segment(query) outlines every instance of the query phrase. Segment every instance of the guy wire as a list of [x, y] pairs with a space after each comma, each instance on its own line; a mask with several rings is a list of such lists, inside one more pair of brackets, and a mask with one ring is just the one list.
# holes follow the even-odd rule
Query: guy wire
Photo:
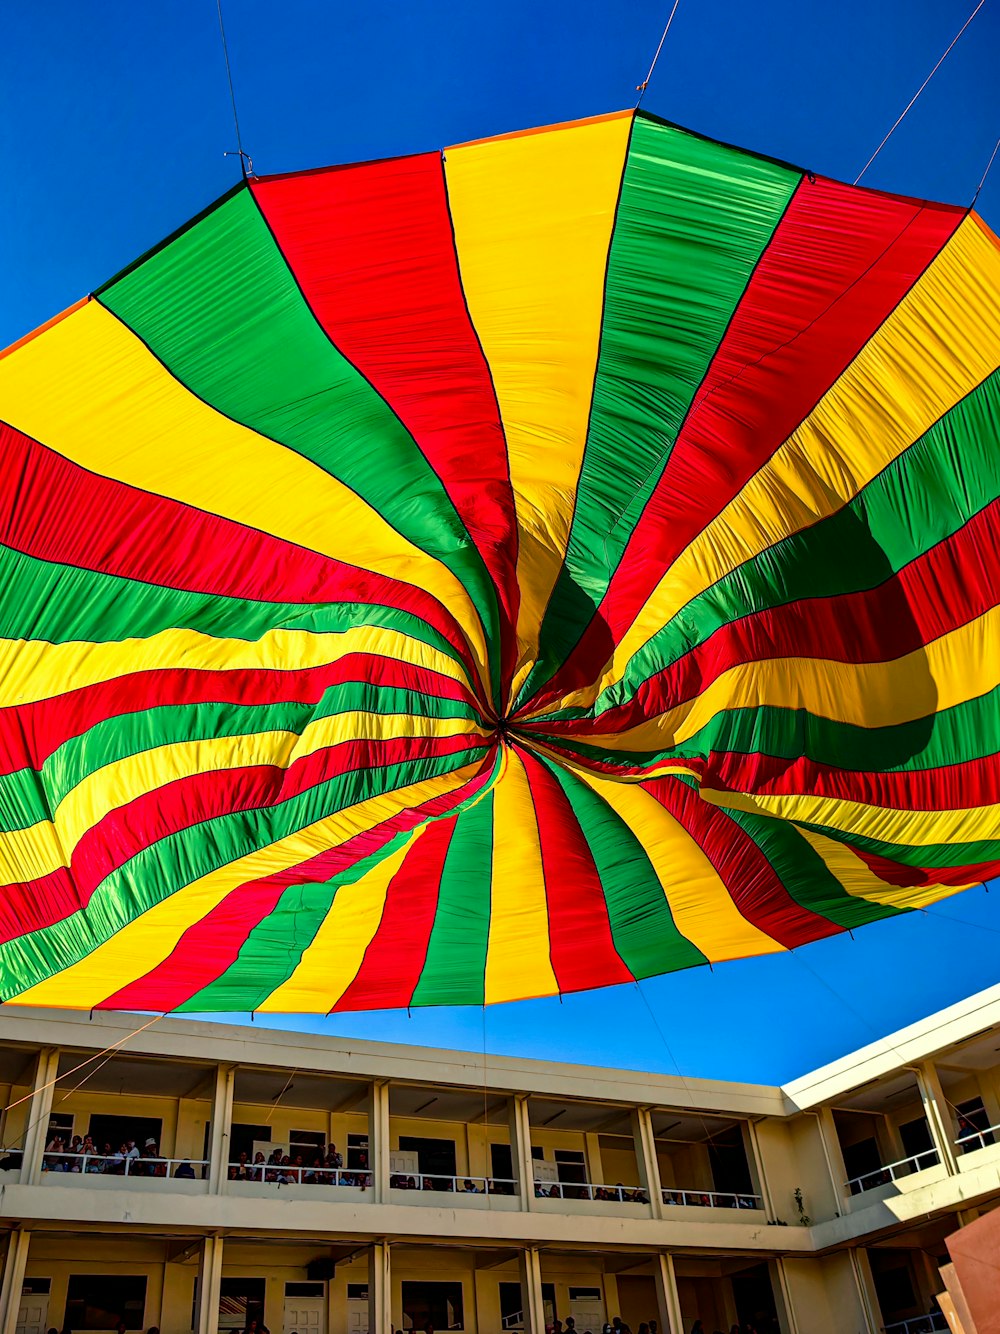
[[979, 0], [974, 9], [965, 22], [889, 130], [855, 179], [854, 184], [858, 184], [930, 82], [933, 77], [957, 43], [985, 3], [985, 0]]
[[648, 72], [642, 83], [635, 88], [639, 95], [636, 103], [637, 109], [647, 88], [653, 74], [666, 38], [678, 7], [679, 0], [674, 0], [673, 6], [665, 26]]

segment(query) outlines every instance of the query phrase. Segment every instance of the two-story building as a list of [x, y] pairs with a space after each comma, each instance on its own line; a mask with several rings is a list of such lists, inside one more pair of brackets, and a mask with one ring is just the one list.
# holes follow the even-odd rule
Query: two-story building
[[400, 1329], [539, 1334], [557, 1319], [594, 1334], [617, 1315], [633, 1329], [654, 1319], [664, 1334], [685, 1334], [699, 1318], [708, 1334], [744, 1321], [787, 1334], [918, 1334], [947, 1326], [933, 1310], [947, 1234], [1000, 1201], [1000, 991], [998, 986], [781, 1088], [451, 1052], [165, 1018], [9, 1009], [0, 1020], [0, 1220], [7, 1244], [0, 1300], [0, 1334], [158, 1329], [164, 1334], [242, 1330], [253, 1321], [277, 1334], [385, 1334]]

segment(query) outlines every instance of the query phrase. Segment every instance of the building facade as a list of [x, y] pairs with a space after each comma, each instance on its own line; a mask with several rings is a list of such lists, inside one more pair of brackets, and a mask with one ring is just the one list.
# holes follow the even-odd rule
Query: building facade
[[699, 1318], [708, 1334], [747, 1320], [785, 1334], [917, 1334], [947, 1326], [934, 1311], [947, 1235], [1000, 1202], [1000, 986], [781, 1088], [457, 1053], [179, 1020], [10, 1009], [0, 1020], [0, 1220], [6, 1248], [0, 1299], [0, 1334], [157, 1328], [165, 1334], [238, 1330], [255, 1319], [275, 1334], [386, 1334], [392, 1328], [540, 1333], [557, 1318], [593, 1334], [616, 1315], [632, 1327], [655, 1319], [666, 1334], [685, 1334]]

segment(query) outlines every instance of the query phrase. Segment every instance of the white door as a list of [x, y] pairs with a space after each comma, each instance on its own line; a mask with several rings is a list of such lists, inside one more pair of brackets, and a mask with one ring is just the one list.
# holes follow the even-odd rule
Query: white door
[[348, 1319], [347, 1326], [348, 1334], [368, 1334], [369, 1317], [367, 1297], [361, 1298], [349, 1297], [347, 1302], [348, 1312]]
[[326, 1334], [326, 1297], [308, 1297], [296, 1298], [286, 1296], [284, 1303], [283, 1326], [284, 1334]]
[[577, 1331], [600, 1331], [605, 1318], [600, 1288], [576, 1288], [569, 1288], [570, 1309], [569, 1314], [574, 1318]]
[[16, 1334], [45, 1334], [47, 1326], [47, 1317], [49, 1301], [49, 1293], [23, 1293], [21, 1298], [18, 1315]]

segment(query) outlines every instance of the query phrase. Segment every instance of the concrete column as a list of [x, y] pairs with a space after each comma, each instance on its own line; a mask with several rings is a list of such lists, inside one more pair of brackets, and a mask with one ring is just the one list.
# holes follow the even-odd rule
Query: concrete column
[[519, 1255], [520, 1281], [525, 1334], [545, 1334], [545, 1320], [540, 1259], [539, 1249], [535, 1247], [527, 1247]]
[[194, 1334], [216, 1334], [218, 1325], [224, 1242], [222, 1236], [214, 1235], [204, 1237], [199, 1262]]
[[654, 1274], [657, 1302], [659, 1327], [663, 1334], [684, 1334], [683, 1322], [674, 1264], [673, 1255], [660, 1252], [654, 1260]]
[[602, 1185], [607, 1184], [602, 1162], [598, 1134], [590, 1133], [584, 1133], [584, 1152], [587, 1178], [588, 1182], [594, 1185]]
[[225, 1191], [228, 1177], [229, 1155], [236, 1066], [221, 1063], [216, 1069], [216, 1077], [211, 1117], [209, 1180], [209, 1193], [217, 1195]]
[[16, 1334], [16, 1330], [30, 1241], [30, 1232], [20, 1229], [12, 1230], [9, 1235], [0, 1290], [0, 1334]]
[[882, 1329], [882, 1317], [867, 1252], [860, 1248], [851, 1248], [849, 1252], [852, 1273], [858, 1298], [859, 1311], [863, 1319], [863, 1334], [879, 1334]]
[[649, 1199], [653, 1217], [658, 1218], [663, 1216], [662, 1190], [651, 1113], [648, 1108], [640, 1107], [631, 1112], [632, 1132], [641, 1184]]
[[932, 1060], [916, 1066], [915, 1071], [925, 1115], [932, 1139], [941, 1161], [950, 1175], [957, 1175], [959, 1171], [954, 1142], [955, 1133], [948, 1103], [943, 1092], [937, 1070]]
[[815, 1112], [808, 1113], [816, 1118], [826, 1165], [839, 1212], [844, 1216], [851, 1211], [851, 1197], [846, 1185], [847, 1173], [833, 1111], [829, 1108], [822, 1108]]
[[782, 1334], [799, 1334], [799, 1328], [782, 1257], [775, 1257], [769, 1265], [774, 1293]]
[[385, 1240], [372, 1243], [369, 1252], [368, 1309], [369, 1323], [368, 1334], [389, 1334], [391, 1323], [391, 1287], [390, 1246]]
[[44, 1048], [39, 1052], [33, 1084], [33, 1091], [28, 1105], [21, 1171], [21, 1184], [39, 1184], [41, 1177], [43, 1156], [48, 1137], [48, 1127], [54, 1099], [54, 1082], [58, 1074], [59, 1052], [58, 1048]]
[[[531, 1210], [535, 1208], [534, 1175], [531, 1146], [530, 1123], [527, 1094], [515, 1094], [509, 1101], [508, 1105], [513, 1169], [518, 1182], [518, 1192], [522, 1209]], [[544, 1333], [544, 1320], [540, 1329]]]
[[378, 1080], [371, 1084], [368, 1101], [369, 1143], [368, 1156], [369, 1166], [372, 1176], [375, 1203], [387, 1203], [389, 1198], [390, 1166], [390, 1131], [389, 1086], [388, 1081]]
[[775, 1218], [775, 1212], [768, 1179], [760, 1146], [756, 1123], [750, 1120], [746, 1125], [746, 1137], [751, 1156], [752, 1175], [755, 1176], [764, 1209], [769, 1220]]

